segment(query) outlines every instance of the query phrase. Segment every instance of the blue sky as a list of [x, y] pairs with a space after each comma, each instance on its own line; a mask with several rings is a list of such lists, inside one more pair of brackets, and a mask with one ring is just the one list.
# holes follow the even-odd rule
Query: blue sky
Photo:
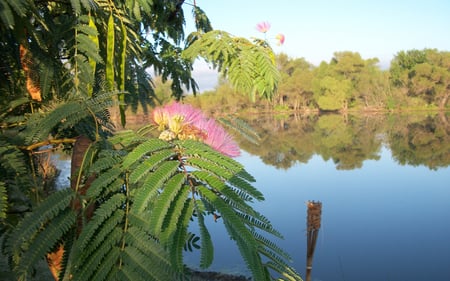
[[[446, 0], [411, 1], [379, 0], [375, 1], [359, 0], [331, 0], [327, 1], [323, 0], [281, 0], [273, 1], [231, 0], [224, 1], [214, 0], [196, 0], [196, 4], [205, 11], [215, 29], [224, 30], [236, 36], [245, 37], [264, 37], [255, 28], [256, 24], [263, 21], [271, 23], [271, 28], [267, 35], [269, 41], [278, 33], [283, 33], [286, 37], [285, 45], [281, 46], [272, 45], [276, 53], [282, 52], [293, 58], [304, 58], [309, 62], [317, 66], [322, 61], [329, 62], [335, 51], [350, 51], [357, 52], [365, 59], [377, 57], [380, 61], [380, 66], [384, 68], [388, 67], [391, 60], [400, 50], [435, 48], [441, 51], [450, 51], [450, 1]], [[189, 20], [191, 10], [190, 5], [184, 5], [186, 16]], [[188, 20], [187, 29], [192, 28], [192, 24]], [[193, 0], [186, 0], [187, 3], [193, 3]], [[204, 66], [200, 66], [200, 73]]]

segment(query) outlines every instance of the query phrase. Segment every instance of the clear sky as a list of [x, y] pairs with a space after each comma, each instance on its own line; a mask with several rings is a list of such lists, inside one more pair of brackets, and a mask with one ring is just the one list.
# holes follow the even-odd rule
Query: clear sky
[[[276, 53], [282, 52], [293, 58], [304, 58], [309, 62], [317, 66], [322, 61], [329, 62], [335, 51], [349, 51], [358, 52], [364, 59], [379, 58], [381, 68], [387, 68], [391, 60], [399, 51], [415, 49], [435, 48], [441, 51], [450, 51], [450, 0], [427, 0], [417, 1], [375, 0], [371, 1], [365, 0], [278, 0], [274, 1], [260, 0], [196, 0], [196, 4], [205, 11], [215, 29], [227, 31], [236, 36], [249, 38], [254, 37], [264, 38], [256, 29], [256, 24], [263, 21], [268, 21], [272, 25], [267, 35]], [[284, 33], [286, 40], [283, 46], [277, 46], [270, 40], [278, 33]], [[185, 4], [185, 16], [189, 20], [191, 8]], [[193, 3], [193, 0], [186, 0], [187, 3]], [[188, 21], [187, 28], [191, 28]]]

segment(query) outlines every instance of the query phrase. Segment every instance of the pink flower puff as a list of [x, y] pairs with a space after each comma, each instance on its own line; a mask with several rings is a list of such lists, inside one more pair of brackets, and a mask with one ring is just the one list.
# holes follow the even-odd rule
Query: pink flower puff
[[285, 40], [285, 38], [284, 34], [283, 34], [280, 33], [276, 35], [275, 38], [278, 46], [283, 45]]
[[158, 129], [162, 132], [158, 138], [169, 141], [174, 139], [178, 139], [182, 140], [187, 139], [192, 139], [204, 142], [220, 153], [230, 157], [235, 157], [240, 155], [240, 150], [238, 145], [226, 131], [214, 119], [206, 117], [201, 110], [195, 108], [190, 105], [173, 102], [173, 103], [160, 107], [154, 108], [152, 115], [153, 122], [158, 125]]
[[261, 22], [257, 24], [256, 27], [257, 30], [262, 33], [267, 33], [269, 30], [271, 26], [269, 22]]

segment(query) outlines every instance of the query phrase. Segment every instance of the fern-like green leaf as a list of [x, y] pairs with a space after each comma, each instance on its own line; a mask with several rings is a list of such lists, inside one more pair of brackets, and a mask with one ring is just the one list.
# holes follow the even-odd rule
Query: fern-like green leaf
[[195, 157], [190, 157], [185, 160], [185, 164], [193, 167], [201, 169], [203, 171], [207, 171], [213, 174], [217, 177], [221, 177], [225, 180], [227, 180], [233, 177], [233, 173], [219, 164], [208, 159], [198, 157], [194, 158]]
[[106, 219], [110, 217], [116, 210], [123, 206], [126, 199], [124, 194], [120, 193], [115, 194], [97, 208], [92, 218], [89, 223], [85, 225], [82, 232], [79, 237], [77, 241], [76, 247], [79, 251], [83, 251], [88, 245], [88, 244], [97, 232]]
[[[167, 211], [167, 213], [165, 216], [164, 221], [161, 227], [162, 231], [160, 238], [161, 243], [165, 244], [170, 243], [171, 238], [175, 232], [177, 228], [179, 228], [178, 222], [183, 215], [182, 213], [187, 200], [191, 200], [188, 197], [191, 191], [188, 185], [184, 185], [180, 190], [170, 205], [170, 207]], [[153, 208], [158, 207], [158, 200]], [[150, 216], [150, 222], [152, 219]]]
[[[108, 270], [108, 268], [111, 270], [111, 267], [106, 267], [105, 263], [101, 262], [111, 254], [116, 257], [117, 253], [114, 249], [116, 248], [122, 237], [122, 233], [119, 229], [115, 229], [115, 231], [111, 232], [106, 238], [100, 246], [89, 256], [82, 260], [79, 255], [72, 258], [72, 260], [76, 261], [78, 265], [74, 265], [74, 269], [71, 280], [78, 281], [88, 280], [92, 280], [91, 277], [95, 272]], [[73, 246], [77, 247], [78, 243]], [[84, 240], [80, 242], [85, 242]]]
[[[123, 266], [118, 270], [116, 280], [133, 281], [133, 280], [140, 281], [151, 280], [155, 280], [150, 276], [141, 271], [136, 270], [136, 268], [125, 266]], [[125, 260], [130, 263], [133, 263], [133, 260], [128, 256], [123, 257], [129, 259]]]
[[40, 230], [43, 225], [52, 220], [68, 207], [70, 203], [74, 198], [74, 192], [70, 189], [64, 189], [54, 193], [48, 197], [29, 215], [24, 218], [11, 233], [8, 240], [8, 244], [11, 249], [14, 249], [13, 252], [19, 252], [22, 245], [29, 242]]
[[114, 212], [111, 216], [104, 221], [99, 229], [92, 238], [89, 242], [89, 246], [85, 248], [82, 254], [82, 257], [88, 257], [94, 252], [98, 249], [98, 247], [106, 241], [108, 236], [112, 235], [113, 231], [118, 231], [118, 228], [122, 227], [125, 214], [123, 210], [119, 209]]
[[239, 195], [243, 198], [246, 198], [247, 196], [248, 195], [260, 201], [264, 201], [264, 195], [256, 188], [246, 180], [240, 177], [243, 173], [238, 173], [233, 177], [228, 180], [228, 184], [229, 183], [241, 191], [237, 192], [238, 193], [243, 193]]
[[49, 223], [30, 241], [26, 241], [26, 243], [32, 242], [29, 247], [25, 252], [22, 258], [19, 262], [17, 271], [24, 275], [26, 275], [38, 261], [42, 259], [60, 240], [64, 235], [74, 224], [76, 220], [76, 214], [72, 210], [68, 209], [66, 211], [62, 212], [58, 215], [52, 219], [51, 223]]
[[114, 167], [102, 173], [91, 183], [91, 185], [86, 194], [87, 196], [91, 198], [95, 198], [100, 194], [101, 194], [103, 190], [107, 188], [112, 182], [116, 181], [116, 185], [119, 184], [119, 188], [122, 182], [124, 181], [119, 180], [117, 183], [117, 179], [119, 179], [123, 177], [122, 170], [118, 167]]
[[77, 124], [84, 118], [88, 117], [95, 118], [93, 114], [104, 111], [107, 108], [113, 105], [111, 98], [111, 93], [110, 93], [97, 96], [90, 99], [65, 102], [57, 106], [46, 115], [30, 120], [29, 131], [25, 132], [27, 133], [26, 142], [29, 143], [37, 142], [47, 138], [55, 128], [63, 129], [75, 126]]
[[175, 230], [174, 235], [173, 233], [171, 244], [169, 244], [169, 252], [173, 266], [174, 265], [180, 272], [183, 268], [183, 247], [187, 239], [188, 235], [188, 226], [190, 222], [193, 213], [194, 207], [193, 200], [189, 199], [185, 202], [181, 215], [178, 219], [178, 226]]
[[261, 257], [258, 252], [258, 246], [251, 245], [247, 239], [251, 239], [252, 243], [258, 244], [255, 239], [249, 237], [245, 238], [241, 235], [241, 230], [236, 228], [233, 222], [224, 219], [225, 228], [230, 236], [234, 239], [244, 261], [247, 265], [247, 267], [252, 273], [254, 280], [271, 280], [270, 274], [268, 270], [262, 262]]
[[9, 28], [13, 29], [15, 22], [13, 13], [11, 9], [7, 3], [1, 3], [0, 6], [1, 7], [0, 12], [0, 19], [2, 20], [3, 24]]
[[166, 149], [158, 151], [154, 153], [143, 161], [140, 164], [133, 168], [132, 172], [130, 173], [129, 178], [130, 183], [134, 184], [135, 183], [148, 173], [152, 171], [156, 166], [161, 164], [164, 161], [174, 157], [176, 154], [173, 149], [169, 148], [171, 149]]
[[[77, 35], [78, 47], [78, 51], [83, 52], [86, 57], [89, 58], [93, 59], [96, 63], [102, 63], [102, 58], [99, 54], [98, 51], [98, 47], [96, 43], [97, 42], [92, 41], [91, 37], [88, 36], [92, 34], [90, 34], [85, 31], [89, 31], [85, 29], [91, 29], [90, 27], [86, 25], [76, 27], [79, 29], [84, 26], [85, 32], [86, 34], [81, 33]], [[88, 71], [92, 73], [92, 70]]]
[[220, 197], [205, 187], [199, 186], [198, 190], [201, 195], [220, 212], [227, 230], [231, 237], [236, 240], [241, 253], [249, 268], [252, 272], [255, 279], [258, 280], [267, 280], [267, 278], [263, 276], [264, 268], [260, 259], [255, 250], [258, 248], [258, 244], [249, 230], [236, 214], [234, 210]]
[[6, 26], [12, 29], [15, 25], [13, 13], [13, 10], [18, 15], [23, 18], [26, 14], [26, 13], [29, 8], [29, 2], [28, 4], [26, 0], [8, 0], [4, 1], [1, 2], [3, 2], [1, 6], [2, 6], [0, 10], [0, 19], [4, 22], [5, 26]]
[[117, 247], [113, 247], [105, 256], [102, 260], [101, 265], [95, 272], [92, 276], [92, 280], [98, 281], [107, 280], [113, 280], [110, 278], [108, 278], [117, 266], [117, 262], [120, 258], [120, 249]]
[[201, 238], [201, 244], [200, 267], [203, 268], [208, 268], [212, 263], [214, 256], [214, 250], [211, 237], [209, 232], [205, 224], [204, 219], [203, 213], [198, 209], [196, 204], [197, 219], [199, 227]]
[[136, 192], [133, 205], [130, 211], [140, 213], [144, 211], [148, 206], [147, 206], [150, 200], [156, 192], [164, 186], [164, 183], [178, 171], [179, 165], [178, 161], [166, 161], [159, 166], [156, 170], [147, 176], [145, 180], [141, 184], [143, 185]]
[[227, 33], [222, 31], [215, 30], [202, 34], [196, 33], [197, 39], [182, 53], [185, 58], [193, 60], [200, 56], [216, 65], [223, 76], [228, 77], [232, 84], [238, 91], [249, 94], [255, 100], [256, 94], [267, 99], [271, 99], [275, 92], [280, 76], [273, 59], [274, 55], [272, 49], [266, 44], [262, 44], [254, 43], [244, 38], [240, 38], [234, 37]]
[[172, 203], [182, 188], [186, 188], [186, 186], [182, 184], [186, 181], [186, 177], [184, 173], [178, 173], [173, 176], [164, 184], [164, 188], [153, 206], [151, 215], [150, 224], [150, 228], [152, 232], [158, 236], [162, 230], [163, 223]]
[[191, 176], [197, 180], [206, 184], [216, 193], [220, 194], [226, 201], [230, 206], [242, 211], [252, 214], [254, 210], [239, 196], [220, 179], [213, 175], [207, 172], [203, 171], [195, 171], [191, 173]]
[[254, 237], [256, 238], [261, 245], [259, 249], [259, 251], [267, 257], [279, 263], [287, 266], [287, 263], [284, 261], [291, 261], [291, 257], [282, 249], [275, 244], [275, 243], [264, 237], [260, 234], [255, 232], [253, 232]]
[[109, 150], [103, 150], [99, 152], [98, 157], [95, 161], [90, 167], [90, 173], [97, 174], [107, 170], [107, 169], [111, 168], [117, 164], [121, 163], [122, 157], [121, 159], [121, 155], [118, 152]]
[[258, 228], [277, 237], [282, 239], [283, 237], [276, 229], [275, 230], [270, 222], [270, 221], [259, 213], [255, 211], [251, 213], [253, 214], [241, 213], [237, 213], [237, 215], [241, 217], [242, 221], [252, 228]]
[[70, 0], [70, 1], [72, 8], [76, 14], [80, 14], [81, 12], [81, 5], [80, 0]]
[[168, 274], [164, 269], [164, 267], [158, 267], [159, 261], [154, 259], [154, 257], [146, 255], [139, 249], [135, 247], [131, 246], [127, 246], [122, 253], [122, 256], [124, 265], [122, 270], [128, 271], [127, 275], [132, 274], [133, 278], [132, 280], [174, 280], [176, 277], [172, 274]]
[[185, 140], [177, 143], [179, 145], [183, 148], [182, 155], [187, 158], [201, 158], [209, 161], [217, 165], [225, 168], [233, 173], [238, 173], [245, 168], [238, 162], [233, 159], [222, 154], [213, 149], [209, 146], [201, 142], [192, 140]]
[[129, 245], [132, 245], [139, 248], [142, 252], [144, 252], [146, 256], [151, 256], [153, 260], [158, 261], [157, 263], [163, 268], [170, 268], [170, 262], [168, 254], [162, 246], [161, 244], [154, 240], [150, 234], [146, 230], [148, 229], [143, 229], [139, 227], [132, 225], [128, 230], [125, 235], [125, 239]]
[[42, 62], [39, 66], [39, 82], [40, 86], [41, 94], [43, 97], [47, 97], [49, 93], [54, 77], [55, 71], [52, 65], [47, 65], [49, 64]]
[[250, 270], [255, 280], [271, 280], [268, 270], [264, 265], [260, 256], [257, 250], [257, 242], [252, 236], [242, 235], [242, 229], [236, 228], [236, 224], [234, 221], [226, 220], [224, 218], [224, 224], [227, 231], [230, 236], [235, 240], [242, 257]]
[[138, 135], [135, 131], [131, 130], [123, 130], [116, 132], [113, 136], [109, 138], [110, 143], [117, 146], [117, 145], [121, 145], [122, 148], [127, 147], [131, 145], [131, 143], [138, 141], [139, 142], [143, 142], [147, 139], [141, 137], [141, 139], [136, 140], [138, 136]]
[[303, 280], [299, 274], [295, 270], [295, 269], [289, 266], [282, 265], [278, 263], [271, 261], [270, 261], [265, 264], [267, 268], [269, 268], [280, 274], [283, 278], [284, 279], [279, 278], [276, 280], [296, 281], [303, 281]]
[[131, 152], [126, 156], [123, 162], [122, 166], [126, 169], [127, 169], [133, 164], [136, 162], [141, 160], [144, 155], [147, 155], [159, 150], [171, 148], [173, 145], [165, 141], [159, 139], [153, 138], [151, 138], [139, 145]]

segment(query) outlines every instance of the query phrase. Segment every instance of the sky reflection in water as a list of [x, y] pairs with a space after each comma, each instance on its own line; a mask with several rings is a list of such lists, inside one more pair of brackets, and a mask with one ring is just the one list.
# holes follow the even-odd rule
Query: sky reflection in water
[[[306, 262], [306, 200], [322, 201], [322, 226], [320, 230], [313, 261], [312, 280], [322, 281], [381, 280], [428, 280], [441, 281], [450, 280], [450, 171], [449, 167], [433, 171], [426, 167], [400, 166], [391, 157], [390, 151], [383, 147], [380, 153], [381, 160], [365, 160], [362, 168], [351, 170], [337, 170], [333, 161], [325, 161], [317, 155], [310, 159], [307, 164], [299, 163], [286, 170], [280, 169], [264, 164], [257, 156], [253, 156], [243, 151], [242, 156], [236, 158], [257, 180], [255, 186], [261, 190], [267, 200], [255, 204], [255, 209], [265, 215], [284, 236], [285, 240], [274, 240], [293, 257], [295, 267], [304, 278]], [[248, 273], [235, 246], [220, 223], [209, 222], [209, 226], [215, 245], [215, 261], [211, 269], [231, 273]], [[187, 263], [195, 263], [194, 255], [187, 254]]]

